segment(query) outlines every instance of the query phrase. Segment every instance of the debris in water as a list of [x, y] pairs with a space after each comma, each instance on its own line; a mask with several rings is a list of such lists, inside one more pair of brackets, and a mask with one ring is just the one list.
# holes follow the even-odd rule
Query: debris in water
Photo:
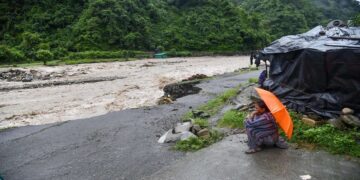
[[204, 74], [196, 74], [186, 79], [182, 80], [183, 82], [186, 81], [190, 81], [202, 79], [208, 78], [208, 76]]
[[192, 94], [196, 94], [200, 92], [201, 90], [201, 88], [197, 87], [194, 86], [200, 82], [201, 81], [187, 81], [189, 82], [184, 82], [169, 84], [164, 87], [163, 91], [165, 92], [164, 96], [163, 96], [158, 100], [158, 104], [169, 104], [176, 100], [178, 98], [186, 96]]

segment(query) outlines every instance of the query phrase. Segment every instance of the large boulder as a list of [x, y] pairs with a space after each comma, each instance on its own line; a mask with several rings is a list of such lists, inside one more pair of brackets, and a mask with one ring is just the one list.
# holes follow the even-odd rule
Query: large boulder
[[164, 135], [159, 138], [158, 143], [162, 143], [175, 142], [179, 140], [180, 140], [180, 139], [182, 135], [181, 133], [175, 134], [173, 133], [173, 129], [171, 129], [164, 134]]
[[340, 117], [342, 121], [346, 124], [351, 125], [349, 126], [360, 127], [360, 119], [357, 117], [353, 115], [341, 115], [341, 117]]
[[191, 139], [189, 138], [195, 137], [193, 138], [198, 137], [192, 133], [188, 131], [185, 132], [182, 132], [181, 135], [180, 139], [181, 141]]
[[175, 126], [173, 134], [174, 133], [180, 133], [184, 132], [189, 131], [192, 126], [192, 123], [190, 122], [186, 122], [182, 123], [178, 123], [176, 127]]
[[341, 129], [345, 129], [346, 127], [346, 125], [342, 122], [341, 118], [332, 118], [334, 119], [329, 119], [328, 122], [330, 124], [336, 128]]
[[342, 110], [342, 114], [347, 115], [352, 115], [354, 112], [355, 111], [349, 108], [343, 108]]
[[205, 138], [209, 138], [210, 137], [210, 133], [208, 129], [206, 128], [201, 130], [196, 134], [200, 137]]
[[190, 130], [192, 130], [190, 131], [194, 134], [197, 134], [201, 129], [202, 128], [198, 125], [193, 125]]

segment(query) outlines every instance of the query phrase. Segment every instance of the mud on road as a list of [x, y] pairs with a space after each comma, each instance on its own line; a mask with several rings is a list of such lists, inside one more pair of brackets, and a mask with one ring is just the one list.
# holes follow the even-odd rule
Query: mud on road
[[174, 103], [165, 105], [128, 109], [90, 118], [43, 125], [21, 127], [0, 131], [0, 174], [6, 179], [91, 179], [139, 179], [150, 175], [159, 170], [163, 167], [173, 163], [185, 155], [181, 152], [170, 150], [171, 145], [157, 143], [158, 138], [180, 121], [182, 115], [188, 112], [191, 108], [195, 109], [221, 93], [242, 83], [248, 82], [249, 78], [257, 77], [260, 72], [255, 71], [244, 74], [233, 73], [217, 76], [209, 80], [204, 80], [195, 86], [202, 89], [200, 93], [185, 96], [177, 99]]
[[[3, 128], [28, 125], [37, 125], [46, 124], [101, 115], [109, 112], [139, 107], [155, 105], [158, 99], [164, 94], [162, 89], [165, 85], [177, 82], [190, 77], [195, 74], [202, 74], [210, 76], [232, 72], [240, 68], [249, 67], [249, 57], [245, 56], [235, 56], [233, 57], [207, 57], [185, 58], [153, 59], [125, 62], [102, 63], [51, 67], [39, 67], [28, 69], [16, 68], [23, 71], [35, 73], [33, 77], [37, 77], [29, 82], [24, 82], [20, 79], [17, 81], [9, 81], [5, 79], [0, 80], [0, 115], [0, 129]], [[0, 69], [0, 73], [11, 69]]]

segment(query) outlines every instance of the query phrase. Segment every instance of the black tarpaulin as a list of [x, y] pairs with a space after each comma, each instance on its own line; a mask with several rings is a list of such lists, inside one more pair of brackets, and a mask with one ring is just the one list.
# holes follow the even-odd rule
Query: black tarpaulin
[[[325, 117], [337, 117], [340, 113], [342, 108], [347, 107], [354, 109], [358, 117], [360, 112], [360, 49], [355, 46], [360, 42], [353, 38], [360, 34], [360, 28], [352, 28], [350, 29], [342, 28], [345, 33], [337, 37], [352, 37], [352, 40], [337, 40], [327, 37], [321, 37], [317, 31], [324, 31], [324, 29], [317, 27], [310, 31], [310, 33], [305, 33], [301, 35], [291, 36], [291, 43], [288, 37], [283, 37], [262, 51], [263, 55], [267, 55], [270, 61], [269, 78], [263, 86], [268, 89], [280, 97], [285, 105], [290, 108], [300, 112], [314, 112]], [[329, 46], [326, 44], [341, 44], [344, 46]], [[347, 47], [347, 45], [351, 45], [355, 47]], [[280, 42], [284, 40], [285, 38], [286, 42]], [[330, 34], [330, 32], [325, 33]]]

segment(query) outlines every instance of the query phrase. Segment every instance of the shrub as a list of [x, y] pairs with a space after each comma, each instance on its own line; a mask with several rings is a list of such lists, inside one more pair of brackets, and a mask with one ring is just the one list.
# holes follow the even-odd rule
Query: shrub
[[53, 58], [53, 52], [52, 54], [49, 50], [45, 50], [41, 49], [37, 51], [35, 55], [36, 55], [36, 59], [39, 60], [40, 60], [44, 62], [44, 65], [46, 65], [46, 63], [48, 60], [52, 60]]
[[355, 26], [360, 26], [360, 14], [359, 14], [353, 18], [354, 27]]
[[26, 59], [22, 51], [19, 50], [14, 48], [10, 48], [4, 45], [0, 45], [0, 63], [4, 64], [9, 63], [20, 62], [26, 60]]
[[68, 52], [65, 48], [61, 47], [59, 47], [52, 50], [52, 51], [54, 55], [55, 60], [56, 59], [59, 59], [63, 57], [67, 56]]

